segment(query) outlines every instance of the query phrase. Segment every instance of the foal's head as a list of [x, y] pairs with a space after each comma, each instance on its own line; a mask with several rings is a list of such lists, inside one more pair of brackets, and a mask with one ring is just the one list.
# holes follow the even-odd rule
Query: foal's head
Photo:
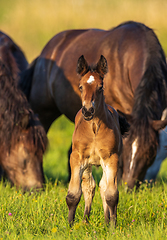
[[79, 88], [81, 92], [82, 106], [82, 112], [84, 119], [88, 121], [92, 119], [97, 112], [99, 108], [99, 105], [104, 98], [103, 93], [103, 80], [104, 76], [107, 72], [108, 71], [107, 62], [104, 56], [102, 54], [97, 64], [93, 67], [88, 66], [88, 65], [83, 55], [78, 59], [77, 70], [77, 71], [81, 77]]

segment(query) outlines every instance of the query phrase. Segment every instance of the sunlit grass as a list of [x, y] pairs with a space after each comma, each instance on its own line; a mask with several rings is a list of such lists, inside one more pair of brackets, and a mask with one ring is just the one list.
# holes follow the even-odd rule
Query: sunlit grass
[[167, 197], [166, 193], [167, 189], [167, 185], [159, 182], [152, 186], [145, 184], [142, 185], [138, 192], [125, 193], [124, 188], [120, 186], [120, 198], [118, 206], [117, 224], [116, 229], [110, 230], [104, 223], [103, 211], [99, 188], [97, 185], [95, 195], [93, 202], [89, 225], [82, 222], [84, 207], [84, 201], [82, 197], [77, 209], [74, 226], [70, 228], [67, 223], [68, 209], [65, 201], [65, 197], [67, 193], [67, 186], [59, 182], [52, 183], [47, 181], [45, 191], [38, 193], [24, 194], [14, 188], [10, 188], [9, 184], [0, 183], [0, 189], [1, 193], [0, 198], [0, 239], [95, 239], [125, 239], [166, 239], [167, 229], [167, 220], [166, 216], [167, 204]]

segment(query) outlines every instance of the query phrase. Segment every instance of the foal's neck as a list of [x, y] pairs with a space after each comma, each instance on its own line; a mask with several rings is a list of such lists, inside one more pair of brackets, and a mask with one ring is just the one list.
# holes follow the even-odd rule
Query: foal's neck
[[106, 118], [108, 113], [108, 109], [106, 104], [103, 100], [101, 104], [100, 102], [98, 109], [96, 109], [96, 112], [92, 120], [92, 129], [95, 135], [96, 134], [97, 134], [100, 128], [101, 124], [106, 122]]

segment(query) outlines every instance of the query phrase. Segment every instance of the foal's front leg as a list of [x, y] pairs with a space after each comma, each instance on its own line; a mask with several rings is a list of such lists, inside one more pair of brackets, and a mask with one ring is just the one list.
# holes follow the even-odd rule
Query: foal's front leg
[[69, 211], [68, 218], [69, 224], [72, 225], [75, 217], [75, 213], [76, 209], [81, 197], [82, 192], [81, 187], [81, 179], [83, 170], [82, 169], [80, 165], [79, 156], [77, 153], [73, 152], [72, 151], [70, 159], [71, 171], [71, 177], [69, 185], [68, 192], [66, 199]]
[[95, 193], [95, 187], [96, 185], [94, 179], [92, 175], [92, 166], [89, 165], [85, 170], [83, 173], [82, 180], [82, 189], [84, 197], [85, 203], [84, 218], [88, 223], [88, 219], [90, 215], [92, 201]]
[[105, 194], [107, 187], [107, 179], [105, 171], [103, 169], [103, 174], [101, 180], [99, 184], [101, 196], [103, 204], [104, 214], [106, 224], [109, 224], [110, 218], [110, 214], [108, 205], [105, 198]]
[[[119, 193], [117, 187], [117, 181], [118, 163], [118, 156], [117, 154], [113, 154], [107, 161], [105, 160], [102, 165], [103, 171], [105, 174], [104, 173], [104, 178], [101, 184], [100, 185], [101, 189], [103, 186], [103, 190], [101, 191], [102, 197], [102, 199], [106, 201], [106, 204], [104, 201], [103, 206], [106, 208], [105, 215], [106, 213], [105, 218], [108, 224], [107, 218], [109, 217], [112, 227], [116, 225], [117, 212], [117, 206], [119, 197]], [[106, 182], [106, 188], [104, 185]], [[109, 213], [111, 214], [108, 214], [108, 210], [109, 208]]]

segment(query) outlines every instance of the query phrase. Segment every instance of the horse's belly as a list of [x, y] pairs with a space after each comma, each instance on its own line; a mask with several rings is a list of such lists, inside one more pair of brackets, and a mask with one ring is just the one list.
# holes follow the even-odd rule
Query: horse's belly
[[92, 155], [94, 156], [90, 156], [89, 160], [89, 164], [97, 166], [100, 166], [100, 157], [97, 155]]

